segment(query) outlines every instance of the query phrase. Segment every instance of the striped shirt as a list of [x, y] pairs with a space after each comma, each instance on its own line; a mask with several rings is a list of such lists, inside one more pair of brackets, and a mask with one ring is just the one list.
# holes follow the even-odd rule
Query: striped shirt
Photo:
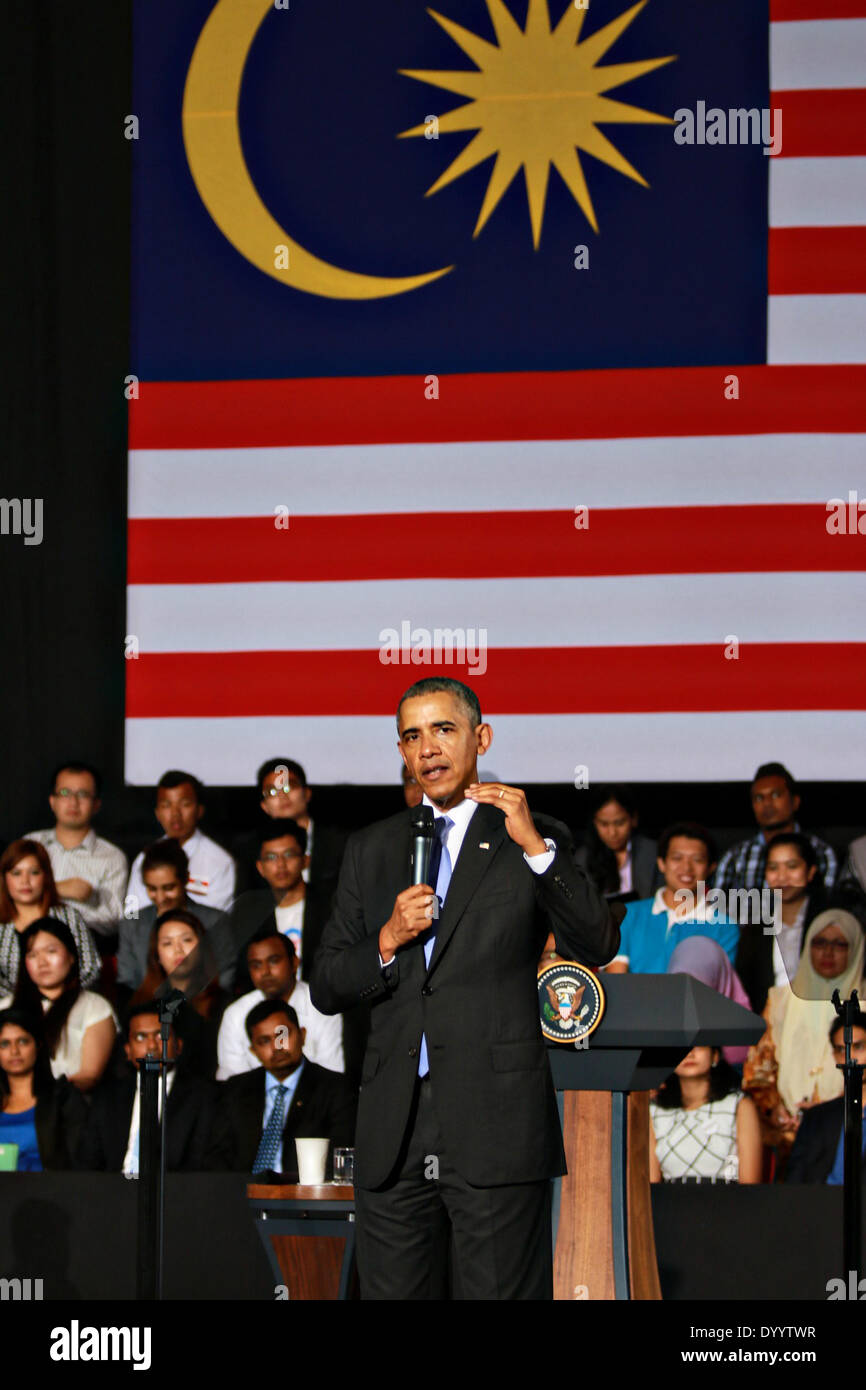
[[[101, 960], [92, 935], [77, 909], [68, 903], [59, 903], [44, 914], [67, 924], [78, 948], [81, 986], [87, 988], [99, 980], [101, 973]], [[0, 923], [0, 993], [14, 993], [20, 969], [20, 957], [19, 934], [14, 923]]]
[[[760, 830], [753, 838], [743, 841], [727, 850], [720, 860], [715, 873], [714, 886], [725, 891], [740, 888], [760, 888], [764, 885], [768, 843]], [[819, 871], [828, 890], [833, 887], [837, 870], [837, 858], [832, 848], [818, 836], [807, 833], [807, 837], [815, 850]], [[796, 822], [793, 830], [798, 833], [804, 833]]]
[[118, 847], [96, 835], [92, 827], [80, 845], [67, 849], [58, 841], [55, 829], [34, 831], [27, 837], [41, 843], [48, 852], [55, 880], [59, 883], [72, 878], [82, 878], [92, 885], [91, 896], [84, 902], [76, 902], [75, 906], [89, 928], [102, 935], [109, 935], [116, 930], [122, 914], [124, 892], [128, 871], [127, 858]]

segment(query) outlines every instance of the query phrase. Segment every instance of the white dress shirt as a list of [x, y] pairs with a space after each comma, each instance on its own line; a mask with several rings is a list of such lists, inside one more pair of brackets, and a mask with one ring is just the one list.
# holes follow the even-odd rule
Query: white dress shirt
[[91, 827], [80, 845], [67, 849], [57, 840], [56, 828], [31, 832], [28, 837], [43, 845], [48, 853], [55, 882], [61, 882], [73, 878], [82, 878], [92, 885], [92, 892], [86, 901], [68, 899], [81, 915], [86, 925], [96, 932], [107, 935], [115, 931], [123, 913], [123, 898], [128, 870], [126, 856], [118, 847], [99, 837]]
[[[307, 1030], [303, 1048], [304, 1054], [308, 1060], [329, 1070], [341, 1073], [345, 1070], [342, 1033], [342, 1015], [323, 1015], [311, 1003], [309, 985], [298, 979], [288, 1002], [297, 1014], [299, 1026]], [[217, 1080], [225, 1080], [232, 1076], [256, 1069], [260, 1064], [251, 1050], [245, 1024], [246, 1018], [252, 1008], [266, 997], [257, 988], [242, 996], [226, 1008], [220, 1025], [217, 1047], [218, 1057]]]
[[[235, 862], [225, 850], [197, 828], [182, 847], [189, 860], [189, 879], [187, 885], [187, 893], [191, 900], [222, 911], [229, 907], [234, 897], [235, 881]], [[141, 867], [144, 856], [143, 850], [134, 861], [129, 879], [127, 898], [136, 898], [139, 912], [151, 905], [141, 875]], [[127, 903], [126, 916], [132, 916]]]
[[[139, 1163], [140, 1098], [141, 1088], [141, 1073], [137, 1072], [136, 1087], [129, 1132], [127, 1149], [122, 1168], [123, 1174], [128, 1177], [137, 1176], [140, 1170]], [[175, 1078], [175, 1070], [172, 1066], [166, 1073], [166, 1095], [170, 1094]], [[162, 1081], [158, 1079], [157, 1094], [158, 1117], [161, 1117], [162, 1095]]]

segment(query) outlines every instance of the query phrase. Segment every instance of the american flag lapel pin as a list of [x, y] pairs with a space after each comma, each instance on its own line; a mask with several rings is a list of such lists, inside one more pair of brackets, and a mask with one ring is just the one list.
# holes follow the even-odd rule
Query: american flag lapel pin
[[489, 842], [479, 842], [479, 849], [484, 850], [489, 850]]

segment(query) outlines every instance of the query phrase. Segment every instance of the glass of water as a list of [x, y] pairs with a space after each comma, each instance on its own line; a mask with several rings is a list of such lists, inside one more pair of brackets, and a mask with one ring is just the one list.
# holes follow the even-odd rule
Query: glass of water
[[349, 1147], [335, 1147], [333, 1154], [333, 1180], [334, 1184], [353, 1185], [354, 1171], [354, 1149]]

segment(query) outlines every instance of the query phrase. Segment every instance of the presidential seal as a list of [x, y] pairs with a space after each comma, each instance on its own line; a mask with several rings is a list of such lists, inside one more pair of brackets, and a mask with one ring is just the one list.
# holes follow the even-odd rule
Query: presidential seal
[[605, 1009], [605, 995], [599, 978], [585, 966], [572, 961], [559, 961], [541, 969], [538, 974], [539, 1009], [542, 1033], [547, 1040], [573, 1045], [593, 1032], [600, 1022]]

